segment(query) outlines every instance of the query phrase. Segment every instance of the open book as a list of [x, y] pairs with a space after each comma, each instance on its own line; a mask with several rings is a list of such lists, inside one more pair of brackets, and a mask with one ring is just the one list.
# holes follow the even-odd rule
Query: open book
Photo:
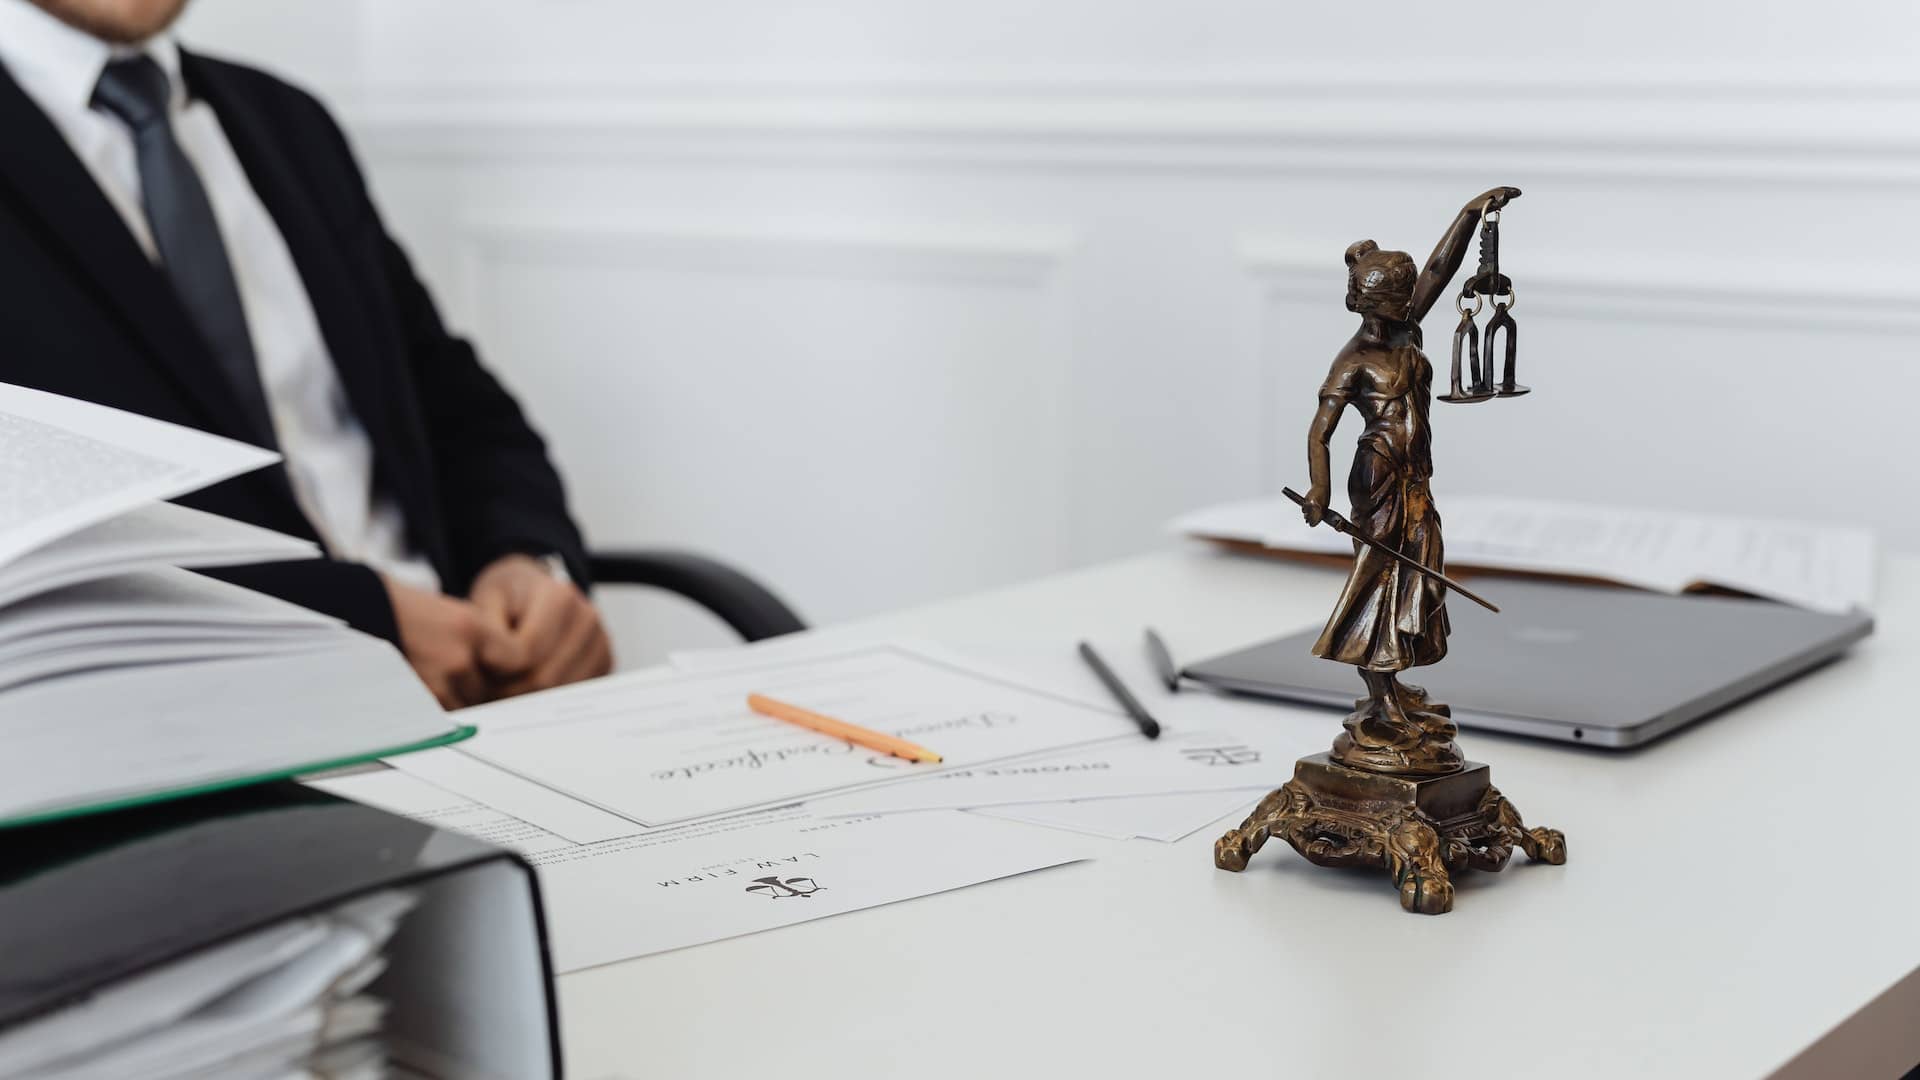
[[[1878, 543], [1870, 530], [1850, 526], [1503, 497], [1460, 495], [1442, 499], [1448, 569], [1600, 581], [1668, 593], [1721, 589], [1835, 614], [1872, 609]], [[1298, 506], [1277, 495], [1198, 509], [1169, 522], [1169, 530], [1246, 551], [1289, 556], [1351, 558], [1355, 542], [1333, 530], [1306, 526]]]
[[321, 768], [453, 740], [471, 732], [448, 719], [394, 648], [311, 611], [180, 569], [318, 557], [313, 543], [160, 501], [277, 461], [277, 455], [252, 446], [83, 402], [0, 384], [0, 826]]

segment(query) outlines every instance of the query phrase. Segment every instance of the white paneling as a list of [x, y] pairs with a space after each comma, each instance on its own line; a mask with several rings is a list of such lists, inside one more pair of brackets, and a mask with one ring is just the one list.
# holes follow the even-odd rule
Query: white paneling
[[495, 364], [541, 418], [573, 485], [573, 499], [597, 545], [672, 543], [724, 555], [781, 582], [794, 602], [815, 618], [840, 618], [1046, 572], [1060, 563], [1066, 541], [1065, 328], [1050, 273], [1069, 248], [1064, 234], [1037, 229], [995, 238], [926, 230], [889, 233], [759, 232], [600, 221], [531, 224], [494, 221], [470, 229], [470, 303]]
[[[1643, 325], [1615, 319], [1531, 318], [1520, 310], [1520, 381], [1535, 387], [1531, 395], [1468, 406], [1434, 405], [1436, 491], [1443, 507], [1448, 493], [1523, 492], [1595, 501], [1785, 517], [1825, 516], [1873, 523], [1897, 546], [1920, 544], [1909, 510], [1860, 500], [1857, 492], [1886, 484], [1888, 461], [1902, 458], [1909, 435], [1895, 424], [1876, 424], [1863, 415], [1863, 397], [1851, 378], [1831, 373], [1832, 332], [1820, 328], [1758, 325], [1739, 330], [1700, 322], [1662, 321], [1656, 337]], [[1353, 319], [1275, 292], [1266, 313], [1267, 350], [1275, 371], [1273, 417], [1282, 436], [1273, 486], [1305, 483], [1304, 433], [1313, 410], [1312, 390], [1353, 328]], [[1436, 392], [1444, 391], [1454, 316], [1441, 310], [1427, 321], [1428, 354], [1435, 367]], [[1881, 366], [1880, 385], [1897, 400], [1920, 392], [1920, 378], [1888, 365]], [[1349, 414], [1335, 438], [1337, 487], [1343, 483], [1358, 420]], [[1792, 409], [1780, 408], [1782, 393], [1793, 393]]]
[[[1909, 346], [1920, 316], [1920, 78], [1920, 8], [1862, 0], [1676, 6], [1664, 0], [1517, 6], [1482, 15], [1430, 4], [1276, 5], [1267, 0], [833, 1], [798, 6], [727, 0], [688, 5], [648, 0], [276, 1], [304, 12], [277, 41], [249, 0], [201, 0], [200, 25], [308, 69], [352, 72], [329, 86], [397, 227], [464, 323], [553, 434], [589, 523], [602, 540], [676, 540], [742, 558], [819, 616], [851, 614], [1140, 549], [1175, 510], [1296, 480], [1311, 389], [1348, 333], [1339, 253], [1361, 236], [1422, 255], [1462, 201], [1495, 183], [1526, 189], [1506, 220], [1504, 263], [1521, 286], [1522, 367], [1535, 395], [1466, 410], [1436, 406], [1440, 489], [1533, 491], [1560, 484], [1596, 498], [1869, 520], [1900, 547], [1920, 546], [1920, 508], [1884, 496], [1886, 462], [1905, 460], [1904, 430], [1881, 416], [1920, 392]], [[790, 406], [818, 417], [807, 437], [769, 443]], [[1442, 364], [1453, 317], [1439, 310], [1427, 329]]]
[[[1920, 377], [1906, 345], [1920, 328], [1920, 275], [1903, 266], [1752, 266], [1699, 259], [1633, 268], [1561, 258], [1521, 271], [1502, 259], [1521, 282], [1519, 381], [1537, 388], [1530, 396], [1463, 407], [1435, 403], [1436, 489], [1440, 492], [1551, 492], [1578, 499], [1786, 517], [1820, 515], [1871, 523], [1899, 546], [1920, 546], [1920, 519], [1905, 506], [1860, 497], [1885, 483], [1885, 463], [1906, 457], [1912, 436], [1900, 424], [1872, 422], [1870, 400], [1901, 401], [1920, 395]], [[1252, 238], [1240, 247], [1250, 269], [1265, 286], [1264, 348], [1275, 376], [1273, 418], [1281, 432], [1304, 432], [1313, 410], [1312, 390], [1357, 319], [1327, 301], [1344, 289], [1344, 269], [1337, 257], [1316, 258], [1302, 245]], [[1424, 324], [1438, 394], [1447, 382], [1456, 316], [1444, 300]], [[1283, 454], [1273, 486], [1304, 482], [1304, 453]], [[1343, 463], [1354, 431], [1335, 436]]]

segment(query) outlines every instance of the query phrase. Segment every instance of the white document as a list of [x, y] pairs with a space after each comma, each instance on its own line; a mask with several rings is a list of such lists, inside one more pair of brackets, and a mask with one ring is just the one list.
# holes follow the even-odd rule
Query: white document
[[1207, 792], [984, 807], [970, 812], [1002, 819], [1069, 830], [1119, 840], [1138, 838], [1173, 843], [1230, 815], [1239, 819], [1271, 789], [1264, 786], [1221, 792]]
[[[1590, 577], [1673, 594], [1700, 585], [1720, 587], [1834, 614], [1872, 607], [1878, 546], [1870, 530], [1810, 523], [1487, 496], [1451, 496], [1440, 504], [1446, 524], [1446, 560], [1453, 566]], [[1348, 555], [1353, 542], [1328, 528], [1308, 528], [1295, 504], [1283, 498], [1260, 498], [1208, 508], [1174, 519], [1169, 528], [1185, 535], [1256, 543], [1278, 550]]]
[[[447, 792], [451, 792], [552, 833], [574, 844], [588, 844], [636, 835], [649, 831], [645, 826], [527, 780], [466, 753], [460, 746], [427, 750], [387, 759], [387, 765]], [[484, 732], [473, 737], [469, 743], [488, 738]]]
[[[1154, 741], [1140, 737], [1039, 757], [954, 769], [923, 778], [808, 800], [809, 810], [828, 817], [927, 810], [1231, 790], [1261, 785], [1299, 755], [1300, 728], [1277, 715], [1268, 724], [1243, 725], [1240, 733], [1169, 733]], [[1300, 709], [1298, 715], [1324, 717], [1324, 713]], [[1295, 712], [1287, 706], [1275, 705], [1276, 711]]]
[[45, 591], [104, 576], [167, 567], [201, 568], [316, 558], [321, 554], [317, 545], [262, 528], [170, 503], [153, 503], [81, 529], [26, 553], [0, 569], [0, 609]]
[[[465, 752], [511, 772], [649, 827], [772, 806], [947, 768], [961, 768], [1129, 736], [1134, 729], [1121, 713], [971, 670], [893, 644], [660, 677], [647, 672], [470, 709], [462, 717], [488, 731]], [[745, 698], [755, 692], [924, 745], [946, 758], [943, 767], [913, 764], [750, 711]]]
[[527, 822], [392, 770], [318, 781], [313, 787], [519, 850], [536, 866], [549, 924], [554, 965], [561, 973], [947, 891], [1085, 858], [1088, 840], [958, 812], [822, 821], [795, 807], [662, 829], [592, 844], [576, 844]]
[[168, 499], [276, 462], [279, 455], [257, 447], [109, 408], [7, 384], [0, 384], [0, 567], [54, 539], [148, 503]]
[[1545, 501], [1484, 497], [1466, 503], [1471, 530], [1457, 540], [1449, 518], [1448, 546], [1462, 561], [1555, 573], [1591, 574], [1658, 591], [1677, 592], [1698, 585], [1719, 586], [1820, 611], [1837, 613], [1871, 608], [1878, 547], [1869, 530], [1786, 521], [1687, 514]]
[[[575, 800], [490, 765], [462, 751], [463, 745], [405, 755], [387, 761], [391, 767], [579, 845], [652, 832], [624, 818]], [[1278, 782], [1270, 775], [1249, 776], [1256, 786], [1231, 790], [992, 806], [973, 811], [983, 815], [1118, 840], [1140, 837], [1170, 843], [1253, 803]]]

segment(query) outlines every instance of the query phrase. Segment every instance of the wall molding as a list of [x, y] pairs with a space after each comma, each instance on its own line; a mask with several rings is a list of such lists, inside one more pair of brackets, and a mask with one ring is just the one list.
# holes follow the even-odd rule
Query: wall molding
[[1071, 230], [1048, 226], [984, 228], [909, 226], [882, 228], [823, 223], [721, 223], [599, 218], [531, 218], [482, 211], [467, 215], [456, 231], [456, 286], [464, 311], [477, 312], [485, 277], [502, 264], [639, 267], [683, 272], [1039, 288], [1043, 286], [1074, 254], [1077, 239]]
[[[1743, 328], [1765, 327], [1875, 334], [1903, 334], [1920, 331], [1920, 274], [1901, 265], [1875, 268], [1860, 265], [1817, 267], [1795, 259], [1782, 266], [1710, 259], [1650, 260], [1630, 267], [1615, 258], [1577, 261], [1561, 257], [1523, 270], [1510, 266], [1521, 294], [1516, 311], [1613, 322], [1624, 319]], [[1243, 268], [1261, 284], [1270, 298], [1317, 304], [1338, 303], [1344, 289], [1343, 241], [1318, 244], [1249, 234], [1239, 238], [1236, 247]]]
[[1015, 67], [972, 64], [962, 67], [856, 65], [804, 66], [700, 64], [636, 66], [611, 77], [567, 68], [522, 67], [502, 78], [396, 78], [358, 71], [358, 82], [383, 98], [469, 99], [477, 95], [519, 99], [544, 93], [726, 95], [745, 91], [763, 95], [954, 96], [969, 98], [1013, 91], [1025, 96], [1388, 96], [1418, 96], [1484, 102], [1489, 94], [1522, 92], [1610, 98], [1637, 92], [1705, 98], [1776, 98], [1826, 94], [1911, 98], [1920, 93], [1920, 79], [1909, 64], [1800, 66], [1714, 63], [1699, 57], [1680, 64], [1539, 62], [1504, 56], [1495, 73], [1478, 63], [1412, 63], [1369, 68], [1359, 81], [1352, 62], [1293, 61], [1286, 64], [1184, 68], [1067, 64]]
[[831, 224], [770, 223], [757, 225], [601, 218], [533, 219], [481, 212], [470, 215], [458, 230], [464, 261], [647, 266], [697, 272], [774, 274], [788, 276], [842, 276], [896, 280], [1040, 284], [1072, 253], [1075, 241], [1071, 230], [1049, 227], [1003, 228], [905, 227], [882, 229]]
[[1404, 171], [1482, 176], [1490, 171], [1670, 182], [1908, 185], [1920, 179], [1920, 80], [1896, 74], [1766, 77], [1752, 73], [1531, 74], [1496, 80], [1405, 77], [1352, 88], [1351, 73], [1304, 71], [1282, 76], [1137, 78], [1121, 76], [817, 79], [713, 75], [645, 78], [586, 84], [555, 78], [504, 85], [375, 83], [347, 105], [351, 125], [375, 155], [400, 159], [498, 160], [724, 158], [792, 165], [956, 163], [1004, 166], [1179, 170]]

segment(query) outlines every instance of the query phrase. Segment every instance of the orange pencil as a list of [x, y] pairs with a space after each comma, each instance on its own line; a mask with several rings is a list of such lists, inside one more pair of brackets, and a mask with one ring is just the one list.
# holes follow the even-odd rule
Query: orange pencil
[[944, 760], [940, 755], [918, 745], [902, 739], [845, 722], [755, 693], [748, 696], [748, 706], [757, 713], [796, 724], [827, 735], [845, 740], [859, 746], [918, 763], [939, 763]]

